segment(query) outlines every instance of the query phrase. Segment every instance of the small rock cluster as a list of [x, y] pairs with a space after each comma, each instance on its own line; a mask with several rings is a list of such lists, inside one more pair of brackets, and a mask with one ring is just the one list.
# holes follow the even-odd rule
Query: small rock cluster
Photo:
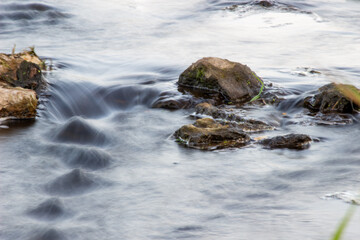
[[[249, 133], [274, 130], [276, 128], [264, 122], [254, 119], [247, 119], [237, 114], [234, 110], [221, 103], [229, 103], [234, 104], [238, 107], [253, 101], [258, 95], [262, 94], [260, 99], [256, 100], [258, 103], [262, 102], [266, 104], [277, 104], [282, 101], [268, 89], [263, 90], [264, 84], [260, 79], [248, 66], [220, 58], [207, 57], [199, 60], [187, 68], [180, 76], [178, 82], [179, 87], [186, 88], [188, 93], [193, 94], [197, 99], [191, 103], [197, 102], [201, 102], [194, 106], [185, 101], [183, 106], [179, 101], [175, 103], [171, 100], [172, 106], [177, 106], [172, 109], [179, 109], [186, 105], [187, 108], [195, 107], [196, 115], [201, 117], [195, 123], [183, 126], [174, 133], [174, 136], [179, 143], [191, 148], [206, 150], [210, 150], [228, 148], [236, 148], [244, 146], [252, 142], [263, 145], [266, 149], [283, 148], [302, 150], [308, 148], [313, 139], [310, 136], [302, 134], [290, 134], [260, 140], [251, 139]], [[351, 85], [341, 85], [332, 83], [320, 88], [316, 94], [306, 97], [303, 101], [303, 107], [309, 110], [311, 115], [316, 115], [325, 118], [333, 115], [327, 114], [334, 114], [338, 117], [345, 112], [351, 114], [360, 110], [358, 103], [346, 94], [345, 90], [350, 91], [360, 96], [360, 90]], [[166, 98], [162, 98], [162, 103], [166, 103]], [[196, 91], [195, 95], [192, 91]]]
[[42, 71], [45, 67], [44, 63], [36, 54], [33, 50], [16, 53], [8, 54], [0, 53], [0, 118], [25, 119], [32, 119], [36, 117], [36, 111], [38, 103], [38, 98], [37, 93], [45, 84], [42, 75]]

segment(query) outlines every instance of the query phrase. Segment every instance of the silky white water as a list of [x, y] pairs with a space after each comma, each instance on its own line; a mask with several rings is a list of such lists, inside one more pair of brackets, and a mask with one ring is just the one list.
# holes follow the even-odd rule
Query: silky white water
[[[1, 123], [0, 134], [0, 239], [8, 240], [21, 239], [97, 239], [244, 239], [294, 239], [329, 239], [348, 208], [348, 201], [335, 196], [355, 196], [360, 189], [360, 131], [358, 117], [354, 115], [354, 123], [346, 126], [325, 126], [313, 124], [310, 117], [301, 115], [301, 110], [290, 104], [245, 110], [246, 114], [275, 125], [277, 130], [259, 135], [273, 136], [291, 133], [304, 133], [320, 140], [304, 151], [282, 150], [269, 150], [255, 144], [244, 148], [208, 152], [185, 148], [177, 144], [170, 135], [183, 125], [195, 121], [189, 117], [193, 109], [172, 111], [152, 108], [152, 104], [165, 92], [177, 92], [176, 82], [179, 76], [190, 64], [203, 57], [215, 56], [246, 64], [267, 82], [272, 82], [275, 86], [286, 89], [289, 99], [297, 99], [331, 81], [351, 83], [360, 88], [360, 1], [299, 1], [284, 1], [271, 8], [242, 3], [247, 1], [197, 0], [189, 1], [142, 0], [38, 1], [0, 0], [0, 52], [10, 53], [15, 43], [17, 52], [33, 45], [39, 56], [45, 59], [52, 69], [43, 73], [49, 85], [41, 97], [37, 120]], [[360, 215], [356, 213], [345, 233], [344, 239], [358, 239]], [[224, 9], [234, 4], [241, 4], [233, 11]], [[314, 69], [321, 74], [311, 74], [308, 69]]]

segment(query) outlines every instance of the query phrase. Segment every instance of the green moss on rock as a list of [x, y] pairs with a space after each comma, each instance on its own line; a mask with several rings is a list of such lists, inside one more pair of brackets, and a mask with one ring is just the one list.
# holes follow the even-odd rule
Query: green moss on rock
[[178, 83], [180, 86], [193, 88], [201, 90], [205, 92], [218, 92], [226, 98], [234, 102], [240, 103], [248, 101], [258, 94], [261, 84], [256, 77], [250, 68], [242, 64], [224, 59], [212, 57], [206, 57], [208, 58], [203, 58], [194, 63], [190, 66], [180, 75]]
[[223, 125], [214, 121], [213, 119], [207, 118], [197, 120], [194, 124], [186, 125], [182, 127], [174, 133], [174, 135], [178, 142], [188, 147], [193, 148], [205, 150], [210, 150], [226, 148], [242, 147], [243, 146], [250, 141], [250, 137], [247, 134], [240, 130], [229, 126], [230, 125]]

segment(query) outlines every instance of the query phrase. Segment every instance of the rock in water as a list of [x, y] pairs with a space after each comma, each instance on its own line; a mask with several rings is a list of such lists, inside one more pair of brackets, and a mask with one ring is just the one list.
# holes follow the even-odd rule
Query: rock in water
[[189, 147], [199, 149], [206, 150], [210, 150], [243, 146], [250, 141], [250, 137], [245, 133], [238, 129], [225, 125], [220, 124], [209, 118], [205, 118], [198, 120], [193, 124], [186, 125], [177, 130], [174, 135], [177, 139], [177, 141]]
[[33, 50], [31, 51], [25, 51], [21, 53], [15, 54], [6, 54], [0, 53], [0, 81], [6, 83], [11, 86], [16, 87], [21, 87], [30, 89], [37, 90], [45, 83], [42, 77], [41, 69], [45, 66], [42, 60], [37, 56]]
[[42, 203], [35, 208], [29, 211], [28, 212], [29, 215], [42, 219], [47, 220], [52, 220], [57, 218], [60, 217], [65, 214], [65, 212], [63, 204], [59, 199], [55, 198], [52, 198]]
[[41, 68], [45, 67], [44, 63], [35, 53], [33, 50], [15, 54], [6, 54], [0, 53], [0, 118], [30, 119], [35, 118], [36, 114], [37, 103], [38, 103], [36, 91], [46, 84], [42, 77]]
[[196, 105], [195, 109], [197, 114], [208, 115], [218, 120], [220, 119], [220, 122], [225, 122], [232, 127], [235, 127], [245, 132], [258, 132], [270, 130], [274, 130], [275, 128], [261, 121], [252, 119], [246, 119], [240, 116], [232, 109], [221, 109], [214, 106], [208, 103], [201, 103]]
[[58, 230], [51, 228], [46, 230], [46, 229], [38, 231], [36, 235], [35, 235], [28, 239], [33, 240], [65, 240], [67, 239], [63, 233], [58, 231]]
[[304, 101], [304, 107], [307, 108], [313, 112], [330, 113], [352, 113], [356, 111], [360, 110], [360, 107], [352, 100], [351, 95], [352, 94], [360, 96], [360, 90], [350, 85], [338, 84], [332, 83], [319, 88], [318, 93], [313, 96], [306, 97]]
[[308, 135], [302, 134], [290, 134], [282, 136], [277, 136], [269, 139], [265, 139], [258, 142], [267, 147], [272, 149], [277, 148], [284, 148], [295, 149], [300, 150], [308, 148], [312, 140]]
[[172, 110], [183, 109], [187, 109], [193, 107], [202, 100], [198, 99], [188, 95], [174, 95], [176, 94], [171, 95], [171, 93], [167, 95], [166, 93], [164, 94], [160, 94], [163, 95], [158, 98], [152, 106], [154, 108], [162, 108]]
[[92, 176], [79, 169], [75, 169], [70, 172], [57, 178], [51, 182], [45, 185], [45, 190], [51, 194], [67, 196], [65, 195], [72, 195], [86, 192], [87, 191], [93, 187], [95, 187], [100, 184]]
[[36, 115], [37, 101], [38, 103], [36, 93], [34, 90], [19, 88], [20, 87], [14, 88], [5, 86], [0, 84], [0, 118], [6, 118], [10, 117], [20, 119], [28, 119], [35, 118]]
[[206, 92], [217, 92], [227, 99], [233, 102], [242, 103], [248, 101], [259, 93], [261, 85], [254, 72], [248, 67], [239, 63], [219, 58], [211, 57], [207, 57], [199, 60], [186, 69], [180, 76], [178, 82], [180, 86], [197, 89]]

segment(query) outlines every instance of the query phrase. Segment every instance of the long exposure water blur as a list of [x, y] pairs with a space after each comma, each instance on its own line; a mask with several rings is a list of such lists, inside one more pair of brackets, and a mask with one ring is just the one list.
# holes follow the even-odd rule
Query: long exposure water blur
[[[10, 53], [15, 43], [17, 52], [34, 45], [36, 53], [52, 67], [43, 74], [49, 84], [41, 97], [36, 121], [0, 122], [0, 239], [9, 240], [110, 239], [263, 239], [322, 240], [330, 238], [349, 206], [346, 200], [355, 198], [360, 189], [360, 132], [358, 116], [354, 116], [353, 124], [332, 126], [314, 124], [290, 103], [302, 98], [308, 93], [330, 82], [344, 82], [360, 87], [360, 0], [299, 0], [278, 2], [270, 9], [252, 3], [257, 1], [193, 0], [174, 1], [164, 0], [62, 0], [0, 0], [0, 52]], [[277, 130], [264, 134], [272, 136], [290, 133], [305, 133], [319, 140], [303, 151], [265, 149], [256, 144], [242, 148], [212, 151], [201, 151], [181, 146], [170, 137], [182, 125], [191, 123], [195, 120], [189, 117], [195, 109], [168, 110], [152, 108], [153, 103], [164, 93], [177, 93], [177, 78], [192, 63], [206, 56], [221, 57], [247, 65], [267, 82], [287, 90], [288, 104], [244, 110], [247, 115], [273, 124]], [[360, 215], [357, 211], [345, 233], [344, 239], [360, 239]], [[307, 69], [314, 69], [321, 74], [313, 74]]]

